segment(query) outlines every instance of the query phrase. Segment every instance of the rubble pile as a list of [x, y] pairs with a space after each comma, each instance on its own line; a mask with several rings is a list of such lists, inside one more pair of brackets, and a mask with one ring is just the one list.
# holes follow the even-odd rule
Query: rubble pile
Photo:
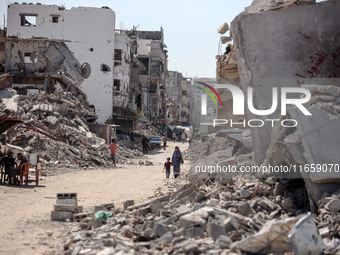
[[[334, 135], [338, 130], [340, 122], [340, 88], [333, 86], [325, 86], [309, 85], [304, 87], [310, 90], [312, 96], [309, 102], [305, 104], [306, 108], [311, 112], [313, 118], [307, 118], [295, 107], [288, 108], [288, 113], [286, 117], [281, 117], [281, 121], [285, 119], [294, 119], [300, 124], [294, 128], [287, 128], [277, 125], [273, 128], [271, 139], [271, 143], [267, 151], [265, 163], [273, 165], [293, 165], [299, 170], [295, 175], [291, 174], [280, 177], [292, 178], [304, 178], [310, 193], [315, 202], [319, 200], [323, 194], [318, 187], [319, 184], [331, 183], [323, 186], [329, 186], [330, 190], [324, 190], [330, 192], [337, 189], [337, 183], [339, 179], [338, 170], [331, 170], [328, 164], [332, 164], [338, 167], [338, 157], [337, 150], [340, 140], [338, 136]], [[316, 163], [318, 169], [309, 171], [309, 167]]]
[[230, 164], [234, 164], [238, 167], [242, 165], [255, 165], [254, 154], [252, 148], [244, 146], [237, 151], [233, 158], [232, 153], [235, 141], [235, 140], [224, 134], [213, 133], [209, 135], [204, 136], [201, 140], [193, 140], [191, 145], [188, 150], [183, 151], [183, 158], [190, 160], [196, 164], [194, 165], [213, 165], [226, 166]]
[[[16, 127], [2, 136], [2, 142], [7, 145], [0, 147], [2, 155], [11, 150], [15, 152], [24, 152], [27, 156], [31, 153], [38, 153], [41, 163], [48, 168], [56, 166], [69, 167], [107, 166], [109, 163], [109, 151], [105, 140], [98, 137], [90, 131], [87, 125], [87, 120], [95, 120], [96, 116], [88, 103], [84, 94], [75, 87], [72, 87], [73, 91], [69, 92], [60, 89], [51, 94], [42, 93], [31, 95], [18, 95], [15, 90], [9, 89], [0, 91], [3, 94], [8, 94], [6, 98], [2, 96], [0, 103], [0, 108], [1, 116], [13, 116], [24, 120], [24, 124]], [[137, 151], [128, 151], [119, 146], [118, 151], [120, 154], [120, 163], [125, 163], [132, 158], [140, 158], [142, 154]]]
[[135, 131], [133, 132], [137, 134], [137, 135], [149, 137], [152, 136], [160, 136], [160, 137], [162, 136], [157, 128], [153, 126], [149, 125], [147, 126], [140, 130]]
[[[114, 216], [103, 219], [94, 218], [96, 212], [83, 213], [78, 225], [73, 230], [65, 241], [64, 248], [67, 254], [81, 254], [86, 251], [90, 254], [123, 254], [127, 253], [150, 254], [195, 254], [215, 252], [221, 254], [238, 254], [250, 252], [255, 253], [281, 253], [294, 251], [298, 254], [319, 254], [324, 248], [323, 240], [335, 249], [339, 249], [339, 245], [334, 248], [334, 237], [338, 237], [338, 232], [334, 232], [332, 226], [335, 222], [331, 223], [327, 214], [333, 214], [336, 219], [339, 208], [338, 197], [324, 198], [323, 203], [327, 203], [327, 209], [318, 216], [309, 214], [302, 214], [307, 212], [306, 208], [302, 208], [308, 198], [301, 196], [291, 198], [292, 193], [288, 186], [281, 184], [274, 177], [262, 182], [254, 178], [234, 178], [227, 184], [210, 181], [204, 183], [192, 181], [178, 187], [175, 191], [168, 193], [159, 193], [149, 200], [135, 205], [133, 200], [129, 200], [124, 203], [124, 208], [112, 208], [108, 211]], [[322, 230], [326, 226], [330, 229], [326, 232]], [[105, 206], [96, 208], [105, 211]], [[320, 236], [315, 222], [319, 225]], [[314, 240], [307, 242], [308, 237]], [[301, 233], [304, 228], [309, 230]]]

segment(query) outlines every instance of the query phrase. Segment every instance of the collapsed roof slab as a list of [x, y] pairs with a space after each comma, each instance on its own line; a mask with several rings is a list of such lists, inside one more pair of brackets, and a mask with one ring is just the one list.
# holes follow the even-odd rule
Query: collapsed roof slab
[[[340, 1], [328, 1], [309, 5], [292, 5], [284, 9], [251, 14], [243, 13], [236, 17], [232, 23], [231, 28], [233, 34], [234, 44], [238, 58], [238, 64], [243, 92], [249, 87], [253, 87], [253, 101], [255, 109], [264, 110], [271, 108], [272, 102], [272, 87], [299, 87], [303, 84], [334, 85], [339, 87], [340, 67], [340, 18], [338, 14], [340, 10]], [[256, 162], [262, 163], [266, 156], [266, 152], [270, 144], [272, 128], [270, 124], [259, 128], [252, 128], [252, 137], [255, 147]], [[280, 104], [272, 115], [262, 116], [256, 116], [248, 111], [248, 119], [279, 119], [281, 111]]]

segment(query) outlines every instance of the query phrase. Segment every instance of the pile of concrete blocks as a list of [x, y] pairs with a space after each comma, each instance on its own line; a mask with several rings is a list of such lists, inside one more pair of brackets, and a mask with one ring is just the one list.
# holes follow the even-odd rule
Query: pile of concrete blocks
[[[306, 188], [288, 187], [273, 176], [262, 181], [248, 175], [246, 178], [234, 178], [227, 184], [216, 181], [201, 182], [197, 181], [187, 181], [185, 185], [168, 184], [174, 191], [166, 193], [159, 192], [153, 197], [146, 201], [139, 203], [129, 200], [123, 203], [123, 208], [111, 208], [112, 216], [107, 219], [105, 223], [93, 224], [93, 215], [80, 214], [78, 228], [73, 229], [81, 236], [81, 241], [75, 241], [66, 247], [66, 252], [71, 253], [76, 249], [80, 252], [85, 249], [91, 250], [91, 254], [135, 253], [142, 254], [168, 253], [179, 254], [198, 254], [215, 252], [221, 254], [238, 254], [254, 251], [260, 253], [280, 253], [298, 251], [302, 254], [317, 254], [325, 249], [323, 241], [335, 239], [336, 235], [332, 228], [326, 235], [324, 228], [326, 223], [333, 227], [337, 224], [327, 221], [326, 213], [321, 222], [316, 215], [310, 215], [305, 207], [309, 197], [300, 195], [306, 193]], [[329, 210], [333, 210], [338, 202], [338, 197], [327, 197], [322, 201]], [[308, 238], [314, 238], [313, 246], [307, 242]], [[301, 234], [303, 228], [309, 229], [309, 233]], [[272, 243], [270, 238], [277, 238]], [[300, 238], [304, 241], [296, 242]]]
[[102, 218], [100, 218], [96, 219], [96, 213], [106, 212], [110, 212], [114, 208], [114, 204], [112, 203], [106, 203], [108, 204], [103, 204], [99, 206], [95, 206], [94, 211], [92, 212], [82, 213], [84, 212], [78, 213], [73, 215], [74, 222], [78, 222], [80, 227], [83, 229], [87, 230], [94, 229], [100, 227], [105, 224], [106, 224], [106, 219]]
[[77, 197], [77, 193], [57, 193], [57, 198], [55, 206], [54, 204], [54, 209], [51, 213], [51, 220], [54, 221], [73, 221], [74, 215], [75, 214], [81, 213], [83, 211], [83, 207], [78, 205]]

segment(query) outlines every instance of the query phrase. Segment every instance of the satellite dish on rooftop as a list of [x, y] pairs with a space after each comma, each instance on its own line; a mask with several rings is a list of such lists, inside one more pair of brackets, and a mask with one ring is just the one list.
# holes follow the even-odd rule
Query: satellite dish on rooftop
[[82, 77], [86, 79], [90, 76], [91, 72], [91, 68], [89, 64], [86, 62], [84, 63], [83, 63], [81, 67], [81, 71]]

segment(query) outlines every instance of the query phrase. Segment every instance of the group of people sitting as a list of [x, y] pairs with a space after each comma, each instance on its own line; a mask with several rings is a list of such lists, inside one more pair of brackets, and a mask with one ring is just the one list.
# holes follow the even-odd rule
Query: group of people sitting
[[[7, 156], [1, 159], [0, 161], [0, 165], [4, 165], [5, 169], [5, 175], [7, 175], [7, 179], [4, 181], [8, 181], [9, 184], [20, 185], [20, 182], [18, 178], [17, 177], [20, 173], [20, 171], [21, 165], [29, 161], [24, 157], [22, 153], [18, 153], [17, 156], [17, 157], [20, 162], [19, 167], [17, 164], [14, 157], [13, 152], [10, 151]], [[21, 170], [24, 171], [24, 169]]]

